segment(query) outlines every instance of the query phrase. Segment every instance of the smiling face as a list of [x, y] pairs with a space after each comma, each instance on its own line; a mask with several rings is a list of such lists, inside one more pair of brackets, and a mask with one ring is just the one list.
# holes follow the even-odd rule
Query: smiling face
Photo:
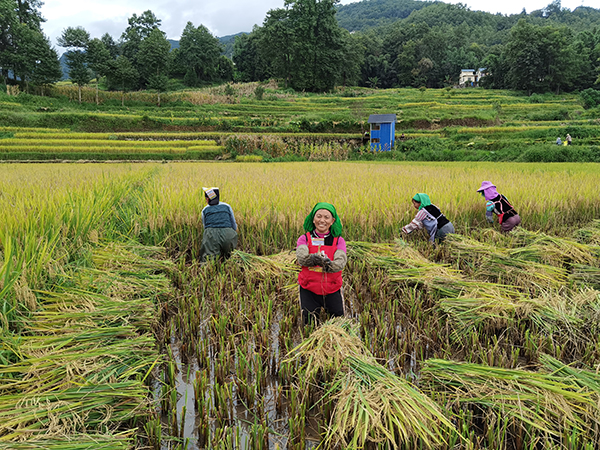
[[414, 208], [416, 209], [420, 209], [419, 208], [421, 204], [421, 203], [416, 201], [413, 199], [412, 198], [412, 203]]
[[320, 234], [325, 234], [329, 233], [329, 229], [335, 220], [331, 212], [325, 209], [319, 209], [315, 214], [313, 220], [315, 227], [316, 232]]

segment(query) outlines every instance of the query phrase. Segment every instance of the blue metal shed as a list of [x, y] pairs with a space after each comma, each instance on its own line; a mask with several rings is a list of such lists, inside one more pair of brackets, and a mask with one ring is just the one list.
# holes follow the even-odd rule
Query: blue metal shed
[[390, 151], [394, 147], [395, 137], [395, 132], [396, 114], [373, 114], [369, 116], [368, 122], [370, 125], [370, 148], [374, 151]]

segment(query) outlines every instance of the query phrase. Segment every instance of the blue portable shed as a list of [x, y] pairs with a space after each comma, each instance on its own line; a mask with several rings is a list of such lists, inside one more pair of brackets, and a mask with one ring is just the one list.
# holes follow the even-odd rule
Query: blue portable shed
[[370, 125], [370, 148], [374, 151], [389, 151], [394, 147], [395, 137], [395, 132], [396, 114], [373, 114], [369, 116], [368, 122]]

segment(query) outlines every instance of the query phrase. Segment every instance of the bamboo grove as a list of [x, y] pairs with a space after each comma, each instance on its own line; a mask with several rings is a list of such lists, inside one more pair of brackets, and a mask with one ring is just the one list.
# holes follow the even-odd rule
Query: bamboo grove
[[[38, 166], [15, 164], [0, 166], [0, 204], [6, 212], [0, 226], [0, 448], [93, 449], [169, 448], [252, 449], [414, 449], [418, 448], [463, 449], [595, 449], [599, 440], [600, 368], [600, 231], [596, 165], [381, 163], [215, 164], [210, 163], [58, 165]], [[319, 199], [335, 203], [343, 223], [349, 259], [344, 275], [346, 318], [326, 321], [319, 327], [301, 327], [296, 278], [299, 269], [293, 251], [305, 215]], [[230, 261], [200, 265], [195, 261], [201, 242], [202, 185], [220, 186], [223, 199], [233, 206], [239, 226], [240, 244]], [[445, 244], [434, 249], [418, 236], [403, 240], [398, 229], [412, 218], [410, 199], [417, 191], [426, 192], [458, 228]], [[507, 237], [485, 223], [482, 200], [475, 191], [483, 179], [492, 179], [518, 207], [524, 226]]]

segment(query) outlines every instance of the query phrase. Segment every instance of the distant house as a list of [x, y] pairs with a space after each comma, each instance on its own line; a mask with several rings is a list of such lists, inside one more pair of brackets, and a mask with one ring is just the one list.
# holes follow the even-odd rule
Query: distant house
[[394, 147], [395, 135], [396, 114], [373, 114], [369, 116], [368, 122], [370, 125], [370, 148], [374, 151], [390, 151]]
[[462, 69], [459, 78], [459, 87], [477, 87], [480, 81], [487, 73], [487, 68], [480, 68], [476, 70], [472, 69]]

